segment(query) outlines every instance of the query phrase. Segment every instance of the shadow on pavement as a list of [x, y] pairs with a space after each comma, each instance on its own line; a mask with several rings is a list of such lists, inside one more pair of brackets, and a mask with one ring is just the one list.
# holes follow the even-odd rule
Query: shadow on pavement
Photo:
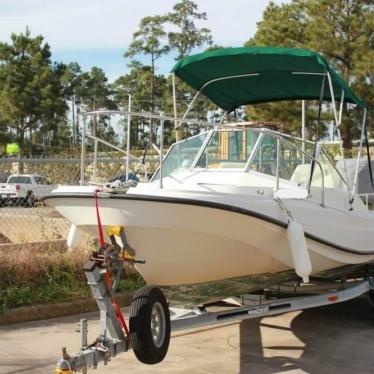
[[279, 326], [267, 321], [272, 318], [265, 318], [253, 320], [245, 320], [240, 323], [240, 373], [259, 373], [263, 374], [288, 372], [327, 373], [374, 373], [374, 310], [370, 308], [366, 298], [361, 298], [339, 304], [307, 310], [299, 313], [290, 322], [290, 327]]

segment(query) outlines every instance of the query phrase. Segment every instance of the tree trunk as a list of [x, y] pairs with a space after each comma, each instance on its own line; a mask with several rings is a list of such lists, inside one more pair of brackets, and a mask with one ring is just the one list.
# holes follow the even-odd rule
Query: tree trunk
[[352, 155], [352, 139], [351, 122], [348, 118], [347, 120], [343, 121], [341, 125], [341, 133], [343, 144], [344, 152], [346, 157], [351, 157]]
[[[184, 124], [181, 122], [176, 121], [175, 132], [175, 137], [177, 142], [183, 139], [183, 131], [181, 127]], [[178, 102], [178, 95], [180, 96], [180, 100], [182, 104], [182, 109], [183, 107], [183, 93], [177, 91], [177, 87], [175, 87], [176, 93], [176, 99]], [[183, 112], [182, 110], [181, 115], [182, 117]]]
[[31, 157], [32, 153], [32, 129], [31, 126], [29, 131], [30, 133], [30, 137], [29, 150], [29, 154]]
[[[19, 134], [18, 139], [20, 151], [19, 155], [21, 159], [22, 158], [24, 154], [24, 134], [25, 130], [23, 129], [19, 129]], [[21, 175], [22, 174], [24, 170], [23, 163], [21, 162], [20, 161], [18, 167], [18, 171]]]
[[80, 105], [78, 105], [77, 108], [76, 125], [76, 143], [78, 147], [80, 143], [79, 141], [80, 135], [79, 127], [80, 125], [79, 115], [80, 117]]
[[22, 129], [18, 129], [18, 142], [20, 151], [19, 154], [21, 158], [24, 154], [24, 130]]
[[352, 145], [353, 133], [353, 124], [348, 112], [347, 107], [345, 104], [344, 109], [345, 115], [340, 128], [341, 130], [341, 134], [342, 138], [345, 157], [352, 157], [353, 153]]

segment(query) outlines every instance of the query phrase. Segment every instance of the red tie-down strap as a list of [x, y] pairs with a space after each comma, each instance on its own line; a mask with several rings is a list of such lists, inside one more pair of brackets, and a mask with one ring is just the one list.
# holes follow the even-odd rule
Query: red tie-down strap
[[[114, 297], [112, 297], [111, 300], [113, 306], [115, 310], [117, 318], [121, 326], [125, 332], [127, 337], [128, 336], [130, 335], [129, 330], [126, 323], [124, 316], [120, 307]], [[106, 282], [109, 289], [113, 288], [112, 287], [112, 281], [109, 272], [106, 272], [105, 275]]]
[[98, 234], [99, 238], [100, 246], [102, 246], [105, 244], [104, 239], [103, 230], [101, 221], [100, 217], [98, 201], [98, 198], [97, 193], [101, 190], [95, 190], [94, 194], [96, 210], [96, 214], [98, 227]]
[[[94, 196], [95, 200], [96, 213], [98, 229], [98, 234], [99, 238], [100, 246], [103, 246], [105, 244], [102, 224], [101, 221], [99, 209], [98, 198], [97, 194], [100, 190], [95, 190]], [[117, 318], [121, 326], [125, 332], [126, 336], [130, 335], [124, 316], [121, 309], [119, 305], [113, 296], [112, 295], [111, 300], [112, 304], [115, 310]], [[106, 271], [105, 276], [106, 283], [109, 290], [113, 289], [112, 288], [112, 281], [110, 275], [108, 271]]]

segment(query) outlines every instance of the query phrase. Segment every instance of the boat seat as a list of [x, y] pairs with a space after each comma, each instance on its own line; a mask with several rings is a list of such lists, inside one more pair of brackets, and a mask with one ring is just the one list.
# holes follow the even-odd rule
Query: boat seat
[[290, 181], [300, 186], [305, 184], [305, 183], [309, 177], [310, 173], [310, 164], [299, 164], [301, 165], [297, 165], [297, 166], [292, 174]]
[[[300, 186], [304, 185], [309, 177], [311, 164], [299, 164], [295, 169], [291, 177], [290, 181]], [[337, 188], [342, 187], [341, 181], [338, 177], [337, 173], [328, 165], [322, 164], [322, 167], [324, 175], [324, 184], [325, 188]], [[322, 179], [321, 172], [320, 168], [316, 165], [314, 170], [312, 184], [313, 187], [322, 187]]]

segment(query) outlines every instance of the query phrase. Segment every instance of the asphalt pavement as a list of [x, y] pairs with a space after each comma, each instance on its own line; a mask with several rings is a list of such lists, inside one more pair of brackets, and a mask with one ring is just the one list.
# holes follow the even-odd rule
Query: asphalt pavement
[[[89, 370], [89, 373], [105, 374], [140, 373], [197, 373], [252, 373], [259, 374], [282, 373], [374, 373], [374, 312], [363, 297], [345, 303], [269, 317], [245, 321], [220, 326], [183, 331], [173, 334], [168, 354], [163, 362], [155, 366], [147, 366], [138, 362], [132, 352], [122, 353], [106, 366], [100, 364], [97, 370]], [[78, 320], [86, 316], [89, 320], [89, 338], [94, 339], [98, 333], [98, 312], [82, 316], [78, 316], [0, 327], [0, 373], [15, 374], [13, 373], [36, 374], [53, 373], [62, 346], [67, 346], [69, 352], [78, 351], [79, 335], [75, 330]]]

